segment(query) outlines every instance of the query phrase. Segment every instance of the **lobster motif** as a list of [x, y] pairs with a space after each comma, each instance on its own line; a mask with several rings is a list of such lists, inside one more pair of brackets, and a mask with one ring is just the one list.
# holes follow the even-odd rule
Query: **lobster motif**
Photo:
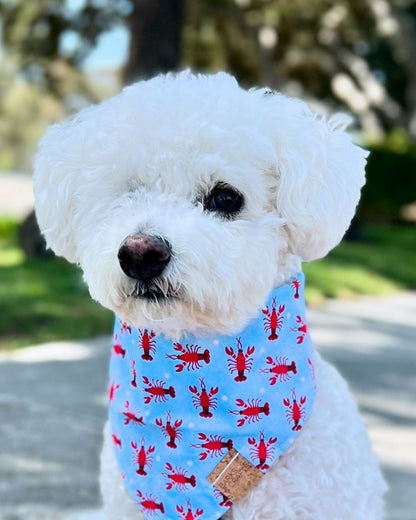
[[144, 425], [143, 417], [139, 417], [138, 414], [138, 410], [135, 408], [131, 408], [130, 405], [129, 401], [126, 401], [125, 406], [126, 411], [124, 413], [123, 411], [124, 421], [124, 425], [128, 425], [131, 423], [134, 425]]
[[171, 416], [170, 412], [167, 411], [166, 422], [165, 426], [160, 418], [155, 420], [156, 424], [161, 427], [164, 437], [169, 439], [166, 445], [171, 448], [176, 449], [177, 445], [174, 440], [180, 441], [182, 438], [182, 432], [179, 428], [182, 424], [182, 420], [176, 420], [172, 427], [171, 420]]
[[305, 411], [303, 406], [306, 401], [306, 397], [301, 397], [298, 405], [296, 395], [294, 390], [292, 390], [292, 403], [286, 397], [283, 401], [284, 405], [289, 408], [286, 412], [286, 415], [288, 423], [293, 423], [292, 431], [298, 431], [303, 427], [299, 424], [301, 420], [305, 418]]
[[254, 353], [255, 347], [251, 346], [247, 347], [246, 354], [243, 353], [243, 347], [241, 342], [241, 338], [237, 338], [237, 344], [238, 352], [236, 355], [232, 347], [226, 347], [225, 351], [227, 355], [231, 356], [228, 360], [228, 366], [230, 373], [237, 372], [237, 376], [233, 379], [237, 382], [242, 382], [247, 380], [245, 373], [245, 371], [250, 372], [253, 362], [252, 358], [249, 357]]
[[203, 433], [198, 433], [198, 439], [205, 442], [198, 444], [192, 444], [191, 446], [195, 448], [205, 450], [200, 453], [199, 458], [200, 460], [204, 460], [210, 455], [211, 457], [218, 456], [222, 455], [225, 449], [230, 450], [233, 448], [233, 442], [231, 439], [224, 441], [224, 437], [219, 435], [210, 435], [209, 437]]
[[122, 348], [121, 344], [118, 343], [118, 337], [117, 333], [114, 337], [113, 352], [115, 355], [119, 355], [124, 359], [126, 352], [126, 350]]
[[266, 464], [267, 460], [272, 460], [274, 455], [274, 447], [271, 445], [277, 442], [277, 438], [270, 438], [266, 444], [264, 434], [261, 430], [260, 434], [260, 438], [258, 444], [254, 438], [248, 438], [248, 443], [252, 446], [249, 451], [251, 460], [254, 464], [258, 460], [259, 462], [256, 467], [261, 470], [268, 470], [270, 465]]
[[120, 320], [121, 328], [121, 333], [124, 334], [131, 334], [131, 328], [127, 323]]
[[136, 473], [143, 476], [147, 475], [145, 468], [151, 469], [153, 458], [150, 454], [154, 452], [156, 447], [150, 445], [146, 450], [145, 445], [145, 441], [144, 437], [142, 437], [140, 450], [139, 450], [136, 442], [131, 442], [131, 446], [134, 450], [133, 457], [133, 464], [138, 466]]
[[307, 361], [308, 363], [310, 368], [312, 380], [314, 381], [316, 380], [315, 371], [315, 367], [311, 359], [309, 357]]
[[122, 446], [122, 442], [121, 438], [117, 437], [115, 433], [111, 434], [112, 440], [114, 445], [119, 447], [121, 450]]
[[139, 499], [142, 499], [137, 502], [141, 507], [141, 512], [146, 514], [150, 516], [155, 516], [159, 511], [163, 514], [165, 513], [163, 502], [158, 503], [158, 498], [151, 494], [142, 494], [140, 490], [136, 490], [136, 493]]
[[109, 400], [112, 401], [114, 400], [116, 389], [117, 391], [120, 387], [120, 384], [111, 383], [109, 391]]
[[270, 408], [267, 402], [262, 406], [260, 399], [248, 399], [246, 404], [242, 399], [236, 399], [236, 405], [242, 408], [241, 410], [229, 410], [229, 413], [236, 415], [240, 415], [244, 416], [237, 421], [237, 426], [242, 427], [246, 422], [251, 423], [260, 421], [262, 417], [259, 416], [262, 414], [268, 416], [270, 412]]
[[143, 350], [143, 354], [141, 356], [142, 360], [152, 361], [153, 358], [150, 352], [155, 353], [156, 349], [156, 342], [153, 338], [155, 337], [155, 333], [151, 330], [150, 335], [147, 329], [142, 330], [138, 329], [140, 335], [139, 344], [139, 348]]
[[135, 388], [137, 388], [137, 374], [135, 366], [135, 360], [132, 360], [132, 365], [131, 372], [132, 376], [131, 385]]
[[176, 506], [176, 508], [183, 520], [194, 520], [200, 516], [202, 515], [203, 511], [202, 509], [196, 509], [195, 513], [192, 512], [192, 507], [190, 502], [188, 499], [187, 504], [187, 512], [185, 513], [184, 507], [179, 505]]
[[288, 381], [291, 377], [290, 371], [291, 372], [296, 375], [297, 371], [295, 360], [288, 364], [288, 358], [284, 357], [275, 358], [275, 361], [273, 361], [272, 357], [268, 356], [266, 359], [267, 364], [272, 366], [268, 368], [261, 369], [260, 373], [269, 373], [274, 374], [269, 378], [270, 385], [275, 385], [277, 381], [284, 382]]
[[298, 345], [302, 343], [307, 333], [307, 326], [303, 321], [300, 315], [296, 316], [296, 322], [301, 326], [289, 329], [293, 332], [299, 332], [300, 334], [297, 338], [297, 343]]
[[298, 280], [294, 280], [291, 285], [291, 287], [294, 291], [295, 292], [294, 297], [295, 299], [299, 299], [299, 291], [301, 284], [302, 283]]
[[175, 487], [175, 489], [182, 491], [186, 491], [188, 485], [195, 487], [196, 485], [196, 478], [194, 475], [188, 476], [187, 474], [187, 470], [183, 468], [174, 468], [171, 464], [167, 462], [166, 465], [166, 469], [171, 473], [162, 473], [162, 476], [169, 479], [166, 485], [166, 489], [169, 490]]
[[283, 323], [284, 317], [282, 314], [285, 309], [285, 305], [280, 305], [277, 311], [276, 310], [277, 305], [276, 302], [276, 298], [273, 298], [272, 303], [272, 311], [271, 313], [267, 305], [265, 310], [264, 308], [262, 311], [265, 316], [263, 319], [265, 333], [270, 332], [270, 334], [268, 337], [269, 340], [277, 340], [279, 335], [275, 332], [281, 330]]
[[175, 390], [173, 386], [169, 386], [169, 388], [164, 388], [166, 383], [164, 381], [152, 379], [151, 383], [146, 376], [142, 376], [143, 382], [147, 386], [142, 389], [150, 395], [144, 397], [145, 404], [149, 404], [154, 397], [156, 403], [167, 402], [169, 395], [171, 398], [175, 398]]
[[192, 370], [199, 369], [203, 360], [207, 365], [210, 361], [210, 353], [208, 349], [206, 349], [200, 353], [201, 347], [197, 345], [192, 345], [188, 346], [188, 344], [184, 347], [179, 343], [174, 343], [174, 350], [180, 354], [167, 354], [166, 358], [182, 361], [175, 366], [176, 372], [182, 372], [186, 365], [187, 371]]
[[212, 411], [211, 413], [210, 408], [215, 410], [217, 406], [217, 397], [212, 397], [218, 393], [218, 387], [211, 387], [210, 392], [207, 392], [203, 377], [200, 381], [201, 389], [201, 393], [197, 390], [196, 386], [188, 386], [191, 393], [196, 394], [192, 398], [193, 403], [195, 408], [198, 409], [199, 407], [203, 410], [198, 414], [202, 417], [209, 418], [213, 416]]
[[216, 499], [220, 501], [219, 504], [221, 506], [226, 507], [230, 507], [233, 505], [233, 501], [230, 499], [223, 493], [218, 489], [216, 488], [214, 488], [213, 493]]

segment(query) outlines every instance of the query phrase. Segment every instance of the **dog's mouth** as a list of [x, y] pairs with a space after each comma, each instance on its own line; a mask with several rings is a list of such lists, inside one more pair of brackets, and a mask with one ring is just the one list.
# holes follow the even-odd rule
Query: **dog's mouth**
[[129, 297], [151, 303], [155, 303], [159, 304], [169, 300], [180, 299], [183, 294], [183, 290], [174, 288], [163, 280], [156, 280], [149, 283], [137, 282], [134, 287], [133, 291], [129, 295]]

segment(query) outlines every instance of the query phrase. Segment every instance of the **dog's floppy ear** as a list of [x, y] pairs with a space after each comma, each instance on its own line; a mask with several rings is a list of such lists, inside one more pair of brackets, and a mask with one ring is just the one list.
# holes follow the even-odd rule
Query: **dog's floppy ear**
[[365, 165], [368, 152], [353, 144], [352, 140], [345, 130], [350, 121], [348, 116], [338, 114], [333, 116], [328, 120], [313, 113], [302, 103], [297, 102], [298, 113], [294, 116], [295, 122], [289, 123], [289, 132], [278, 139], [278, 170], [277, 209], [279, 213], [287, 222], [286, 226], [289, 236], [289, 245], [291, 252], [307, 262], [324, 256], [339, 243], [348, 227], [354, 214], [365, 179]]
[[34, 162], [34, 175], [33, 179], [35, 199], [35, 209], [40, 229], [46, 240], [47, 244], [56, 254], [64, 257], [71, 262], [77, 262], [76, 249], [73, 233], [75, 224], [74, 219], [74, 203], [76, 196], [76, 176], [71, 167], [71, 154], [73, 146], [68, 143], [68, 127], [73, 123], [64, 123], [50, 127], [40, 142]]

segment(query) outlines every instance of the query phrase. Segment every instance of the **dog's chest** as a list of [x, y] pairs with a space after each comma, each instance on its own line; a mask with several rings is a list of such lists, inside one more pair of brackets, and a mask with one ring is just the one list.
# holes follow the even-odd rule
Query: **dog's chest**
[[174, 342], [147, 329], [134, 329], [116, 319], [110, 374], [110, 423], [116, 456], [127, 488], [141, 511], [147, 516], [162, 515], [167, 519], [193, 520], [203, 515], [204, 520], [215, 520], [248, 491], [291, 444], [300, 432], [311, 411], [315, 395], [312, 346], [307, 329], [303, 293], [303, 277], [301, 273], [293, 282], [274, 291], [256, 319], [239, 335], [202, 338], [190, 337]]

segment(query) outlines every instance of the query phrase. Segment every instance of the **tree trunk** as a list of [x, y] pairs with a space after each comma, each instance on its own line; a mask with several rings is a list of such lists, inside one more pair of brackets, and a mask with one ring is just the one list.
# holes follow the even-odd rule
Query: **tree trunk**
[[180, 50], [183, 9], [183, 0], [134, 0], [134, 9], [127, 20], [130, 31], [130, 46], [129, 59], [124, 71], [123, 78], [123, 83], [130, 83], [138, 79], [145, 79], [162, 72], [176, 70], [180, 62]]

